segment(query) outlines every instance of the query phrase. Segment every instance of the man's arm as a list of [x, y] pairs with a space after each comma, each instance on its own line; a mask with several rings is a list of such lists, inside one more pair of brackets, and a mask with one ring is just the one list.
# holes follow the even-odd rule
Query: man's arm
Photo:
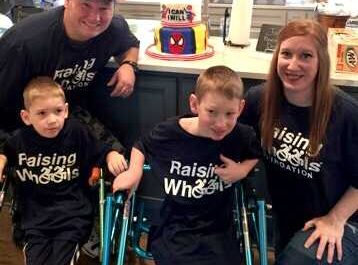
[[118, 56], [114, 57], [117, 63], [120, 64], [125, 61], [132, 61], [137, 63], [138, 59], [139, 49], [138, 47], [130, 47], [127, 52], [125, 52], [122, 56]]
[[119, 63], [119, 67], [110, 80], [107, 84], [107, 86], [115, 86], [111, 94], [112, 97], [116, 96], [127, 97], [133, 92], [134, 85], [135, 81], [135, 72], [137, 69], [137, 65], [139, 50], [140, 49], [136, 47], [132, 47], [120, 57], [115, 57], [115, 60]]
[[26, 50], [22, 44], [15, 43], [11, 34], [6, 34], [11, 32], [10, 28], [0, 39], [0, 153], [3, 153], [3, 148], [5, 141], [11, 136], [12, 132], [23, 124], [20, 118], [19, 112], [22, 107], [22, 95], [23, 89], [31, 73], [32, 68], [29, 62]]

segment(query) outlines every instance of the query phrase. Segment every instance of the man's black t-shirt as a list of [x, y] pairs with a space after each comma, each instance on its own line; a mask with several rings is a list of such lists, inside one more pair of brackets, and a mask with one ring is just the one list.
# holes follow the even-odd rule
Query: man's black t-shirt
[[122, 56], [130, 47], [138, 47], [139, 43], [135, 36], [130, 32], [128, 25], [122, 16], [115, 16], [107, 29], [99, 35], [83, 43], [74, 42], [67, 37], [63, 23], [64, 7], [59, 7], [48, 11], [33, 15], [19, 22], [7, 31], [0, 39], [0, 125], [2, 129], [13, 129], [21, 123], [14, 123], [18, 118], [18, 112], [22, 107], [22, 93], [27, 81], [36, 76], [51, 76], [64, 88], [67, 99], [72, 106], [85, 98], [98, 71], [104, 67], [112, 56]]

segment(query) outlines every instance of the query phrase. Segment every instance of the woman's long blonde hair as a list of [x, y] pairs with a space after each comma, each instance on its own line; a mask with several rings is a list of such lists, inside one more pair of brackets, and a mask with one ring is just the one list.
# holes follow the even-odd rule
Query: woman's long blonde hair
[[261, 109], [261, 114], [260, 127], [262, 139], [262, 145], [266, 150], [270, 151], [272, 147], [274, 128], [277, 124], [279, 120], [281, 103], [284, 99], [283, 84], [277, 72], [277, 65], [280, 47], [282, 42], [294, 36], [309, 36], [313, 41], [318, 55], [319, 67], [315, 83], [315, 89], [313, 93], [312, 106], [310, 116], [309, 139], [310, 143], [309, 150], [310, 155], [317, 155], [320, 145], [323, 141], [325, 136], [325, 132], [330, 118], [333, 101], [334, 93], [329, 81], [330, 65], [330, 61], [328, 51], [328, 47], [327, 34], [317, 22], [312, 20], [295, 20], [287, 24], [279, 33], [277, 46], [273, 56], [263, 95], [263, 99]]

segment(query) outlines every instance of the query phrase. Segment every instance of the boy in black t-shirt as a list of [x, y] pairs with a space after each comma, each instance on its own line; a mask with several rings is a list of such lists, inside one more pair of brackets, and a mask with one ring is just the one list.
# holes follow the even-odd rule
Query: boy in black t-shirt
[[6, 158], [0, 157], [0, 176], [2, 176], [4, 167], [7, 162], [13, 168], [16, 181], [16, 191], [21, 218], [20, 223], [21, 228], [24, 232], [24, 257], [26, 265], [64, 265], [73, 264], [78, 257], [79, 246], [86, 242], [92, 227], [93, 215], [88, 178], [92, 167], [106, 161], [108, 167], [112, 174], [118, 174], [127, 168], [127, 164], [123, 156], [97, 140], [86, 127], [72, 120], [66, 120], [68, 113], [68, 108], [62, 88], [49, 77], [38, 77], [31, 80], [26, 86], [23, 94], [25, 107], [21, 112], [21, 118], [27, 126], [18, 130], [14, 134], [5, 144], [4, 151]]
[[195, 88], [195, 94], [190, 95], [190, 107], [194, 115], [188, 115], [169, 120], [158, 124], [151, 132], [136, 143], [132, 150], [129, 169], [117, 176], [113, 184], [114, 191], [132, 188], [140, 181], [145, 160], [151, 165], [154, 175], [160, 179], [162, 188], [165, 192], [165, 196], [160, 213], [159, 226], [151, 227], [150, 240], [151, 250], [157, 265], [218, 265], [228, 265], [240, 261], [240, 251], [232, 229], [232, 221], [233, 183], [246, 177], [249, 172], [255, 165], [260, 154], [260, 146], [252, 128], [236, 123], [244, 105], [242, 98], [243, 89], [241, 80], [234, 71], [224, 66], [216, 66], [208, 69], [200, 75]]

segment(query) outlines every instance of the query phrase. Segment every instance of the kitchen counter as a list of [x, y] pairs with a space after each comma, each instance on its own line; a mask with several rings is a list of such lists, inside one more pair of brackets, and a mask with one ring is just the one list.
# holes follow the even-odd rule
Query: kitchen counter
[[[221, 37], [209, 37], [209, 44], [213, 46], [215, 52], [213, 56], [206, 59], [194, 61], [168, 61], [155, 59], [145, 54], [145, 50], [154, 40], [153, 29], [160, 21], [148, 20], [137, 20], [127, 19], [128, 23], [133, 31], [140, 40], [141, 44], [139, 62], [139, 69], [145, 71], [164, 72], [190, 74], [198, 74], [210, 66], [219, 65], [225, 65], [233, 69], [239, 74], [241, 78], [264, 80], [269, 70], [272, 53], [257, 52], [256, 47], [257, 39], [250, 39], [250, 45], [244, 48], [225, 46]], [[358, 87], [358, 74], [349, 74], [337, 73], [331, 72], [331, 82], [336, 85], [341, 86], [347, 86]], [[114, 64], [112, 61], [110, 65]]]

